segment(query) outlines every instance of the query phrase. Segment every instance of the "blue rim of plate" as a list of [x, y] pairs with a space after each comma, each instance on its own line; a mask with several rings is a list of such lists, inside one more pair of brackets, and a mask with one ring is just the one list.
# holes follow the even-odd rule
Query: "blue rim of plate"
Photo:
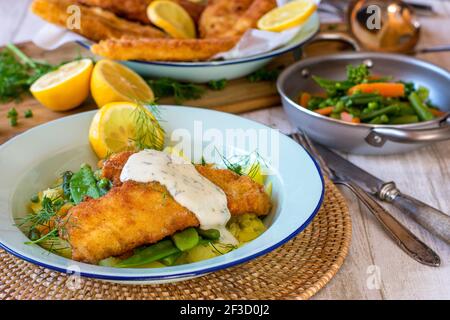
[[[235, 59], [227, 60], [205, 61], [199, 62], [176, 62], [154, 61], [134, 60], [124, 61], [129, 62], [142, 64], [160, 66], [183, 67], [216, 67], [257, 61], [271, 58], [285, 53], [291, 51], [295, 50], [302, 46], [314, 37], [314, 36], [319, 33], [320, 26], [319, 28], [303, 39], [297, 43], [276, 49], [272, 51], [244, 58]], [[88, 50], [91, 48], [91, 44], [87, 42], [79, 40], [75, 40], [76, 43]], [[320, 25], [320, 19], [319, 21], [319, 27]]]
[[[182, 272], [165, 276], [112, 276], [82, 272], [76, 272], [81, 276], [97, 279], [116, 281], [148, 281], [152, 280], [157, 281], [181, 279], [187, 277], [198, 277], [213, 272], [229, 268], [230, 267], [245, 263], [258, 257], [266, 254], [274, 250], [287, 242], [297, 235], [306, 228], [317, 214], [320, 209], [324, 199], [325, 191], [325, 185], [323, 175], [319, 165], [315, 158], [302, 145], [297, 145], [305, 151], [312, 161], [320, 178], [322, 187], [320, 198], [314, 210], [305, 222], [297, 229], [289, 235], [273, 245], [259, 252], [237, 260], [217, 266], [204, 268], [193, 272]], [[73, 274], [72, 270], [56, 267], [52, 265], [46, 264], [25, 256], [13, 250], [0, 242], [0, 247], [9, 253], [21, 259], [39, 266], [55, 271], [67, 274]], [[16, 138], [12, 138], [7, 143], [11, 142]], [[55, 121], [59, 121], [64, 119], [53, 120]], [[290, 139], [287, 135], [286, 138]]]

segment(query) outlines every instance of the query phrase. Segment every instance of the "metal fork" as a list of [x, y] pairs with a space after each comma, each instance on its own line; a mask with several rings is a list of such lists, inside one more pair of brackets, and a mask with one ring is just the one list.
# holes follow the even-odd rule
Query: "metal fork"
[[410, 256], [417, 261], [423, 264], [436, 267], [440, 265], [440, 258], [435, 252], [419, 239], [396, 219], [377, 202], [374, 197], [369, 194], [352, 181], [341, 177], [328, 166], [315, 148], [314, 144], [304, 132], [291, 134], [290, 137], [308, 150], [317, 160], [324, 174], [335, 184], [343, 185], [353, 192], [357, 197], [368, 209], [372, 213], [398, 245]]

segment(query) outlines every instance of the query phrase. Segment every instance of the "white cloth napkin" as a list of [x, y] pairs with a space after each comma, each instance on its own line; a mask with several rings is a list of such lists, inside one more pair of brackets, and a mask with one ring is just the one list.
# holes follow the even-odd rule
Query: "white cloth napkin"
[[[234, 47], [228, 51], [217, 54], [213, 59], [217, 59], [221, 58], [227, 60], [241, 58], [268, 52], [281, 47], [291, 41], [301, 29], [302, 25], [294, 27], [282, 32], [271, 32], [254, 29], [248, 30]], [[66, 29], [51, 24], [47, 24], [39, 30], [33, 38], [32, 41], [35, 45], [46, 50], [53, 50], [68, 42], [77, 41], [87, 41], [87, 39]], [[277, 0], [278, 7], [292, 0]], [[313, 0], [319, 5], [320, 0]]]

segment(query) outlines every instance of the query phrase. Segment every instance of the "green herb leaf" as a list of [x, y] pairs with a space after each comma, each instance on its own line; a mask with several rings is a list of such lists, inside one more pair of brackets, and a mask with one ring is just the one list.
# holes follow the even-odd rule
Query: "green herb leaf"
[[75, 204], [78, 204], [83, 201], [84, 197], [88, 196], [95, 199], [101, 196], [100, 190], [98, 189], [97, 182], [95, 178], [92, 170], [89, 165], [84, 164], [78, 172], [74, 173], [70, 180], [70, 187], [71, 197]]
[[43, 75], [53, 70], [57, 67], [43, 62], [39, 62], [28, 57], [14, 45], [8, 44], [4, 50], [0, 52], [0, 102], [4, 103], [14, 100], [20, 100], [24, 94], [28, 93], [29, 88], [33, 82]]
[[219, 80], [212, 80], [208, 82], [208, 87], [213, 90], [223, 90], [226, 86], [228, 82], [227, 79], [221, 79]]
[[283, 68], [283, 66], [280, 66], [276, 68], [271, 70], [270, 70], [266, 68], [262, 68], [251, 74], [247, 76], [247, 78], [250, 82], [269, 81], [274, 81], [277, 79]]
[[205, 90], [204, 88], [198, 85], [191, 83], [185, 83], [179, 82], [173, 79], [167, 78], [162, 78], [160, 79], [151, 79], [147, 81], [154, 93], [156, 98], [160, 98], [173, 96], [177, 104], [181, 104], [183, 101], [187, 100], [198, 99], [204, 94]]
[[25, 111], [24, 114], [25, 118], [29, 118], [33, 117], [33, 114], [31, 109], [29, 109]]

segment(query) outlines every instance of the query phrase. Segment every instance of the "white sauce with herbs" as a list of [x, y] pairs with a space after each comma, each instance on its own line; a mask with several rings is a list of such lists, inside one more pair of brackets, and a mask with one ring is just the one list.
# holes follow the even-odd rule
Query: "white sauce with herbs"
[[231, 215], [228, 209], [226, 196], [223, 190], [204, 177], [197, 171], [192, 163], [180, 157], [163, 152], [154, 150], [144, 150], [130, 156], [121, 172], [120, 179], [123, 182], [130, 180], [142, 183], [157, 182], [165, 186], [173, 198], [180, 204], [195, 214], [200, 223], [201, 229], [217, 229], [221, 232], [221, 237], [220, 241], [224, 243], [237, 244], [238, 242], [233, 236], [225, 227]]

